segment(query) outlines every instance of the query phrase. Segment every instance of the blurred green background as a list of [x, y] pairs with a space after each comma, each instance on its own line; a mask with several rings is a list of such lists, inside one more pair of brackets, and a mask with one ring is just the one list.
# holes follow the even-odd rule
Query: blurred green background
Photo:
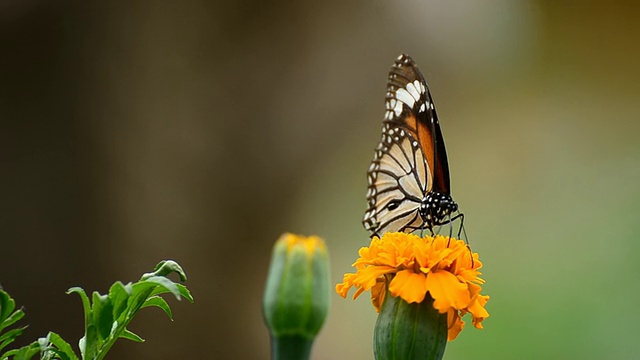
[[[637, 234], [640, 211], [640, 7], [595, 2], [509, 1], [457, 2], [441, 1], [332, 1], [312, 3], [280, 1], [101, 3], [3, 0], [0, 4], [0, 242], [0, 283], [25, 308], [29, 325], [23, 344], [53, 329], [72, 342], [83, 335], [80, 299], [63, 294], [71, 285], [104, 292], [114, 280], [135, 280], [163, 258], [174, 258], [185, 267], [196, 304], [171, 302], [176, 320], [172, 323], [158, 310], [143, 311], [131, 328], [148, 340], [145, 344], [118, 342], [110, 359], [269, 359], [269, 338], [262, 321], [260, 304], [272, 244], [284, 231], [322, 235], [331, 250], [333, 282], [339, 282], [369, 238], [359, 222], [365, 209], [366, 171], [380, 135], [387, 72], [398, 53], [410, 53], [428, 79], [438, 109], [449, 156], [453, 195], [466, 215], [466, 227], [473, 250], [482, 256], [490, 316], [481, 332], [469, 326], [447, 349], [445, 359], [627, 359], [640, 357], [638, 340], [640, 254]], [[353, 302], [334, 295], [329, 318], [314, 347], [313, 359], [370, 359], [374, 314], [366, 295]]]

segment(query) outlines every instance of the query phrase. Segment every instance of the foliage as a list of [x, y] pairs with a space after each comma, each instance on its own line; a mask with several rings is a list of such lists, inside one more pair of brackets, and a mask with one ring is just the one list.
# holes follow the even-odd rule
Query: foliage
[[[112, 285], [107, 294], [102, 295], [94, 291], [90, 298], [82, 288], [74, 287], [68, 290], [68, 294], [75, 293], [80, 296], [84, 309], [85, 335], [79, 340], [80, 356], [75, 353], [71, 345], [54, 332], [49, 332], [46, 337], [41, 338], [26, 346], [12, 350], [0, 355], [0, 360], [10, 359], [19, 360], [31, 359], [38, 354], [42, 360], [58, 359], [63, 360], [96, 360], [103, 359], [116, 341], [121, 338], [139, 342], [144, 341], [140, 336], [126, 329], [139, 310], [146, 307], [159, 307], [172, 319], [172, 312], [167, 302], [160, 295], [171, 292], [179, 301], [182, 297], [193, 303], [193, 299], [188, 289], [183, 285], [172, 281], [166, 276], [174, 272], [178, 274], [182, 282], [186, 281], [186, 276], [182, 268], [174, 261], [166, 260], [160, 262], [151, 273], [143, 274], [139, 282], [124, 284], [118, 281]], [[25, 327], [15, 328], [2, 334], [2, 330], [12, 325], [24, 316], [24, 312], [20, 310], [15, 311], [15, 301], [5, 292], [0, 289], [0, 351], [21, 335]]]

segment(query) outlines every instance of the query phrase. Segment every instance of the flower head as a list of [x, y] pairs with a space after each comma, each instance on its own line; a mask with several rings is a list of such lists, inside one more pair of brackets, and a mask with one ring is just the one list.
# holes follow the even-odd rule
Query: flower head
[[387, 290], [394, 297], [398, 297], [409, 303], [421, 303], [428, 294], [433, 298], [433, 307], [441, 314], [447, 313], [448, 340], [454, 340], [465, 325], [461, 318], [467, 313], [472, 314], [472, 323], [475, 328], [482, 329], [482, 321], [490, 315], [484, 308], [490, 296], [480, 295], [481, 285], [485, 282], [480, 277], [479, 270], [482, 266], [477, 253], [472, 253], [464, 241], [442, 236], [420, 238], [416, 235], [401, 233], [386, 233], [380, 238], [374, 237], [369, 247], [364, 247], [359, 250], [359, 257], [353, 265], [356, 269], [355, 273], [346, 273], [341, 284], [336, 285], [336, 290], [344, 299], [352, 287], [356, 288], [353, 298], [357, 298], [362, 292], [370, 290], [373, 306], [379, 313]]
[[330, 285], [329, 280], [329, 262], [327, 249], [324, 241], [315, 236], [305, 237], [292, 234], [283, 234], [274, 246], [263, 301], [263, 310], [264, 318], [272, 338], [273, 359], [297, 359], [308, 358], [312, 343], [325, 321], [329, 308]]

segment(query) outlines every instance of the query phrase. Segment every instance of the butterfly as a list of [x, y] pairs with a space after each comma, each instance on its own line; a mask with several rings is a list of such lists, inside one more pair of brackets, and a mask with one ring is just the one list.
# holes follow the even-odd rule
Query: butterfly
[[368, 206], [363, 219], [363, 225], [370, 233], [371, 237], [380, 236], [387, 232], [410, 232], [427, 229], [433, 234], [433, 227], [451, 223], [455, 219], [461, 218], [460, 230], [465, 216], [458, 211], [458, 206], [450, 194], [450, 182], [448, 164], [444, 141], [432, 97], [424, 77], [412, 59], [407, 54], [401, 54], [396, 60], [389, 73], [386, 97], [386, 110], [382, 130], [382, 138], [375, 151], [374, 158], [367, 172], [368, 182], [367, 198]]

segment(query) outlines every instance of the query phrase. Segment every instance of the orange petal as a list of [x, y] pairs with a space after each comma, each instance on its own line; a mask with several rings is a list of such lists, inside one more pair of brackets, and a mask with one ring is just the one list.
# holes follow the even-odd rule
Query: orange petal
[[383, 278], [378, 278], [376, 284], [371, 289], [371, 296], [372, 304], [378, 313], [379, 313], [382, 305], [384, 301], [386, 290], [386, 280]]
[[354, 286], [353, 281], [352, 282], [354, 274], [348, 273], [343, 276], [343, 283], [337, 284], [335, 288], [336, 292], [341, 296], [346, 299], [347, 294], [350, 289], [350, 288]]
[[346, 298], [346, 296], [348, 292], [352, 286], [351, 284], [341, 283], [342, 284], [337, 284], [335, 288], [336, 291], [341, 297]]
[[464, 326], [464, 322], [459, 315], [458, 311], [450, 308], [447, 315], [448, 325], [448, 341], [454, 340], [462, 330]]
[[446, 271], [436, 271], [427, 274], [426, 284], [427, 288], [434, 300], [434, 307], [442, 313], [452, 307], [455, 309], [461, 309], [466, 308], [470, 300], [470, 295], [466, 284], [459, 282], [456, 276]]
[[389, 285], [389, 289], [392, 295], [396, 297], [400, 297], [409, 303], [417, 302], [418, 303], [423, 301], [426, 294], [427, 288], [425, 280], [425, 275], [421, 273], [420, 274], [407, 270], [402, 270], [396, 274]]
[[385, 266], [369, 266], [363, 269], [358, 270], [351, 280], [354, 286], [360, 286], [366, 291], [373, 287], [376, 283], [376, 279], [385, 274], [394, 272], [397, 270], [391, 267]]
[[470, 305], [468, 309], [472, 316], [472, 322], [474, 326], [479, 329], [483, 329], [482, 321], [488, 317], [489, 317], [489, 313], [487, 311], [484, 307], [488, 300], [490, 296], [478, 295]]

